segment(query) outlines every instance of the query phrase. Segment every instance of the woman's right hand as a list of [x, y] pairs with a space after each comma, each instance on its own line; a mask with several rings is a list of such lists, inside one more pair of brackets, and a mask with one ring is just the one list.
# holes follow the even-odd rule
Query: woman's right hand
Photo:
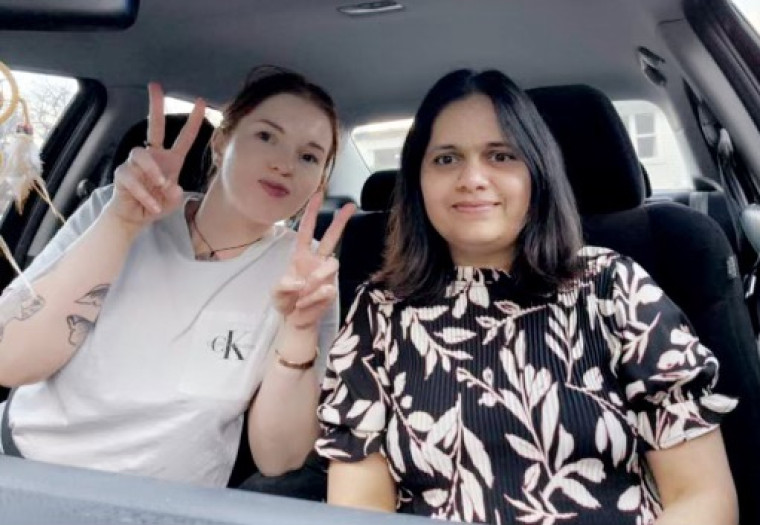
[[165, 149], [163, 145], [165, 124], [164, 105], [164, 96], [161, 86], [152, 82], [148, 87], [149, 93], [149, 111], [146, 146], [133, 148], [127, 160], [114, 171], [114, 194], [105, 211], [110, 217], [135, 234], [151, 223], [177, 209], [182, 204], [183, 190], [178, 184], [179, 174], [185, 159], [197, 135], [204, 117], [205, 104], [201, 99], [196, 100], [192, 111], [171, 148]]

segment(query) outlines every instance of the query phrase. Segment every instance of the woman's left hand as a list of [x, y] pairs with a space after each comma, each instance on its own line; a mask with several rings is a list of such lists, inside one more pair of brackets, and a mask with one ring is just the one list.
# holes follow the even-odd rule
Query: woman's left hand
[[339, 265], [333, 254], [347, 222], [356, 209], [355, 205], [351, 204], [344, 205], [334, 216], [332, 222], [314, 251], [312, 245], [317, 216], [323, 200], [321, 192], [313, 196], [308, 203], [298, 229], [296, 247], [288, 269], [273, 291], [275, 306], [289, 325], [300, 330], [316, 329], [321, 318], [336, 298], [338, 292], [335, 281]]

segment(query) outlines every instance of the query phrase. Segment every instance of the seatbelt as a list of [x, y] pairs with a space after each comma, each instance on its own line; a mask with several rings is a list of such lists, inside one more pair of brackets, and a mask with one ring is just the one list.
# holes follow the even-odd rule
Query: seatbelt
[[3, 450], [3, 454], [8, 456], [23, 457], [23, 456], [17, 447], [13, 439], [9, 421], [10, 404], [13, 396], [14, 391], [11, 391], [6, 401], [1, 421], [0, 422], [0, 438]]

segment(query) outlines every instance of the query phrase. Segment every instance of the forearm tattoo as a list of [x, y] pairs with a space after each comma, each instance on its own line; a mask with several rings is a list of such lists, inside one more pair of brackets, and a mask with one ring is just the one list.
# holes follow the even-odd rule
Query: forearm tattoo
[[23, 321], [30, 318], [42, 309], [45, 304], [44, 299], [26, 287], [21, 287], [6, 290], [0, 303], [0, 340], [2, 340], [6, 326], [13, 320]]
[[[94, 320], [90, 320], [80, 315], [72, 314], [67, 317], [67, 322], [69, 329], [69, 343], [77, 349], [83, 344], [87, 337], [94, 327], [97, 320], [97, 315]], [[75, 302], [76, 304], [93, 306], [99, 309], [102, 305], [110, 287], [109, 283], [96, 286]]]

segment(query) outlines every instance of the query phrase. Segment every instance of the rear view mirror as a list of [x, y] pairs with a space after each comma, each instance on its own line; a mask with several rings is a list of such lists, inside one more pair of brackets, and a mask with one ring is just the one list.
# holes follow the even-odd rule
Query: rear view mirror
[[0, 0], [0, 30], [75, 31], [110, 30], [123, 30], [133, 25], [136, 19], [140, 0], [22, 0]]

